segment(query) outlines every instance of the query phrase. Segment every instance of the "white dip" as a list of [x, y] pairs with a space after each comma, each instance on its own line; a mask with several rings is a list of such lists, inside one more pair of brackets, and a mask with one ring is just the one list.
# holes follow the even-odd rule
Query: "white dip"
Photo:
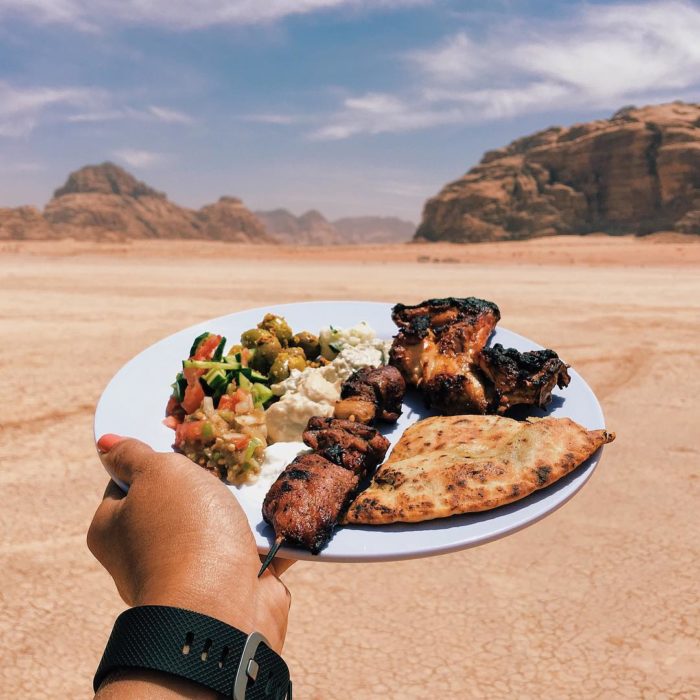
[[280, 442], [266, 447], [260, 473], [255, 481], [249, 484], [244, 484], [238, 487], [239, 488], [260, 490], [262, 499], [279, 475], [294, 458], [300, 453], [310, 449], [302, 442]]
[[362, 322], [349, 329], [323, 328], [319, 335], [323, 356], [332, 361], [328, 365], [316, 368], [308, 368], [303, 371], [292, 370], [289, 378], [271, 387], [274, 394], [282, 398], [265, 412], [269, 438], [270, 442], [287, 442], [298, 441], [311, 416], [333, 416], [334, 404], [339, 400], [341, 385], [355, 370], [367, 366], [377, 367], [386, 363], [391, 342], [380, 339], [368, 324]]

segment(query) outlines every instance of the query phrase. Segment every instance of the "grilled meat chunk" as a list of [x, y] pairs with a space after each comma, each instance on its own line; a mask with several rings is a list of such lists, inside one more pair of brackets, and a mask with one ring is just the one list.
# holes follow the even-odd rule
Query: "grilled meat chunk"
[[303, 436], [304, 442], [318, 454], [338, 465], [350, 470], [361, 477], [376, 467], [383, 459], [390, 444], [376, 429], [357, 422], [332, 418], [312, 417], [309, 421]]
[[369, 425], [375, 421], [377, 408], [374, 402], [365, 398], [356, 396], [337, 401], [334, 408], [334, 416], [338, 419], [343, 419], [352, 420]]
[[548, 349], [536, 351], [522, 352], [512, 348], [506, 350], [499, 342], [492, 347], [483, 349], [479, 358], [479, 366], [483, 372], [494, 385], [497, 402], [494, 407], [497, 414], [502, 414], [515, 405], [524, 404], [545, 407], [551, 398], [551, 392], [556, 384], [560, 389], [568, 386], [570, 379], [566, 365], [559, 358], [556, 352]]
[[287, 542], [297, 544], [316, 554], [326, 545], [339, 518], [353, 498], [360, 478], [352, 471], [336, 464], [317, 454], [307, 453], [297, 457], [278, 478], [267, 493], [263, 505], [263, 517], [274, 529], [277, 536], [283, 536]]
[[336, 418], [348, 418], [352, 416], [364, 423], [372, 423], [377, 417], [386, 422], [395, 422], [401, 414], [402, 403], [406, 388], [406, 384], [400, 371], [395, 367], [389, 365], [375, 368], [369, 367], [362, 368], [353, 373], [343, 384], [341, 391], [341, 400], [336, 404], [335, 413]]
[[393, 308], [392, 317], [399, 328], [390, 352], [390, 363], [398, 368], [408, 384], [420, 388], [427, 403], [441, 413], [447, 414], [470, 413], [488, 413], [494, 401], [494, 391], [478, 364], [480, 354], [500, 317], [500, 311], [494, 303], [468, 296], [464, 299], [452, 298], [428, 300], [414, 306], [398, 304]]

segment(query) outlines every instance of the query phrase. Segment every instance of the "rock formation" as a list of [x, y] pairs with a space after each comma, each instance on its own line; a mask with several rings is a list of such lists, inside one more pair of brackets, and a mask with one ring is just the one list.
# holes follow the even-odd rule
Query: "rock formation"
[[210, 239], [254, 243], [273, 243], [262, 224], [238, 199], [226, 197], [197, 211], [186, 208], [169, 201], [165, 195], [155, 190], [112, 163], [104, 163], [96, 166], [87, 166], [70, 174], [65, 184], [56, 191], [42, 213], [32, 207], [20, 207], [16, 209], [0, 209], [0, 239], [69, 237], [100, 240], [105, 239], [149, 238]]
[[202, 207], [196, 214], [196, 218], [200, 225], [200, 229], [203, 237], [208, 239], [235, 242], [276, 243], [274, 237], [269, 234], [264, 225], [251, 211], [247, 209], [240, 199], [228, 196], [223, 196], [216, 203]]
[[276, 209], [271, 211], [255, 211], [256, 216], [262, 221], [269, 232], [279, 241], [284, 244], [295, 245], [337, 245], [343, 242], [339, 234], [328, 220], [319, 212], [315, 210], [310, 210], [298, 217], [285, 209]]
[[660, 231], [700, 234], [700, 104], [674, 103], [641, 108], [629, 107], [621, 109], [610, 118], [564, 128], [556, 127], [516, 140], [507, 147], [486, 153], [479, 164], [458, 180], [445, 186], [439, 194], [427, 201], [415, 239], [463, 242], [523, 238], [556, 234], [583, 234], [592, 232], [645, 234]]
[[414, 223], [394, 217], [363, 216], [365, 217], [347, 217], [335, 220], [331, 223], [339, 233], [345, 243], [366, 244], [401, 243], [409, 241], [417, 228]]
[[409, 241], [415, 230], [415, 224], [393, 217], [366, 216], [360, 217], [346, 217], [330, 222], [316, 210], [311, 210], [297, 217], [284, 208], [270, 211], [256, 211], [255, 213], [264, 223], [269, 232], [283, 244], [304, 245], [376, 244]]

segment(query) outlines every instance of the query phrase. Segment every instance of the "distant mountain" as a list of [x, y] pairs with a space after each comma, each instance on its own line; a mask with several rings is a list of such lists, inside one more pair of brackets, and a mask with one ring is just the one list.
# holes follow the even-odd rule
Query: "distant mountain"
[[316, 210], [311, 210], [297, 217], [284, 208], [270, 211], [255, 211], [256, 215], [265, 225], [269, 232], [283, 244], [308, 245], [372, 244], [401, 242], [407, 242], [415, 232], [415, 224], [393, 217], [381, 217], [371, 216], [343, 218], [330, 222]]
[[239, 198], [226, 196], [197, 210], [186, 208], [168, 200], [165, 194], [156, 190], [113, 163], [106, 162], [99, 165], [89, 165], [70, 173], [65, 183], [56, 190], [42, 212], [34, 207], [0, 208], [0, 239], [44, 239], [69, 237], [92, 240], [153, 239], [200, 239], [247, 243], [299, 245], [337, 245], [407, 241], [414, 230], [413, 224], [391, 217], [367, 217], [345, 218], [330, 223], [319, 211], [310, 210], [298, 217], [284, 209], [252, 213]]
[[479, 164], [461, 178], [447, 185], [435, 196], [427, 201], [416, 239], [461, 242], [519, 239], [558, 234], [583, 234], [593, 232], [613, 234], [646, 234], [659, 231], [700, 234], [700, 105], [674, 102], [645, 108], [628, 107], [621, 109], [610, 118], [577, 125], [567, 128], [555, 127], [518, 139], [506, 147], [486, 153]]
[[57, 189], [42, 213], [32, 207], [22, 207], [15, 209], [0, 209], [0, 239], [73, 237], [87, 239], [123, 238], [180, 239], [207, 239], [251, 243], [275, 243], [263, 225], [237, 198], [223, 197], [217, 202], [197, 210], [192, 210], [170, 202], [164, 194], [153, 189], [113, 163], [108, 163], [86, 166], [70, 174], [64, 185]]
[[364, 216], [362, 217], [345, 217], [332, 222], [333, 226], [339, 233], [345, 243], [370, 244], [409, 242], [417, 227], [414, 223], [394, 217]]
[[343, 242], [338, 232], [328, 220], [316, 210], [310, 210], [298, 217], [285, 209], [276, 209], [269, 211], [256, 211], [255, 215], [263, 222], [267, 230], [281, 243], [292, 245], [337, 245]]

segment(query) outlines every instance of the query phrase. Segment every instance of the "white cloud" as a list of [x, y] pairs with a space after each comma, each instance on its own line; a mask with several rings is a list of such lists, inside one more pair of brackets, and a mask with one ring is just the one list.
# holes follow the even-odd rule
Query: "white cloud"
[[186, 113], [161, 106], [151, 105], [143, 108], [125, 107], [117, 108], [112, 106], [115, 99], [103, 90], [73, 86], [60, 88], [42, 86], [34, 87], [19, 87], [0, 80], [0, 137], [15, 138], [26, 136], [44, 121], [51, 120], [79, 124], [124, 120], [128, 119], [179, 125], [188, 125], [193, 123], [194, 119]]
[[152, 105], [148, 107], [148, 113], [158, 121], [166, 123], [181, 124], [192, 124], [194, 120], [191, 116], [185, 113], [167, 108]]
[[433, 109], [427, 106], [421, 108], [390, 95], [379, 93], [368, 93], [359, 97], [349, 98], [344, 101], [344, 109], [333, 118], [330, 123], [312, 132], [311, 138], [317, 140], [341, 140], [360, 133], [376, 134], [390, 132], [400, 132], [460, 122], [463, 117], [458, 109]]
[[68, 115], [65, 120], [70, 123], [97, 123], [107, 121], [122, 120], [125, 116], [124, 110], [107, 110], [105, 111], [82, 112]]
[[146, 168], [161, 164], [166, 160], [166, 156], [161, 153], [146, 150], [132, 149], [127, 148], [118, 150], [113, 153], [116, 158], [135, 168]]
[[91, 30], [111, 26], [115, 23], [134, 25], [148, 25], [180, 29], [194, 29], [216, 25], [242, 25], [269, 22], [293, 15], [308, 14], [316, 11], [346, 8], [362, 8], [367, 10], [423, 4], [430, 0], [197, 0], [151, 0], [147, 2], [140, 0], [0, 0], [0, 15], [13, 15], [41, 23], [60, 23], [69, 24], [80, 30]]
[[89, 105], [101, 99], [101, 92], [89, 89], [74, 87], [59, 88], [41, 87], [31, 87], [19, 88], [8, 83], [0, 81], [0, 136], [11, 137], [25, 136], [31, 132], [45, 115], [53, 110], [69, 108], [82, 107]]
[[317, 139], [341, 139], [362, 133], [398, 132], [459, 123], [466, 124], [529, 113], [585, 108], [617, 108], [626, 103], [698, 96], [700, 87], [700, 5], [684, 0], [671, 1], [584, 6], [567, 19], [545, 22], [537, 18], [530, 27], [522, 21], [504, 22], [475, 40], [462, 30], [430, 49], [410, 52], [405, 58], [412, 70], [413, 88], [404, 94], [372, 93], [345, 98], [340, 109], [310, 135]]
[[278, 125], [290, 125], [309, 121], [308, 117], [302, 117], [290, 114], [266, 113], [262, 113], [258, 114], [250, 114], [239, 117], [242, 121], [265, 124]]
[[133, 120], [152, 121], [164, 123], [188, 125], [194, 123], [194, 119], [186, 113], [163, 107], [151, 105], [144, 109], [129, 107], [71, 114], [66, 117], [66, 121], [73, 123], [95, 123], [109, 121]]

